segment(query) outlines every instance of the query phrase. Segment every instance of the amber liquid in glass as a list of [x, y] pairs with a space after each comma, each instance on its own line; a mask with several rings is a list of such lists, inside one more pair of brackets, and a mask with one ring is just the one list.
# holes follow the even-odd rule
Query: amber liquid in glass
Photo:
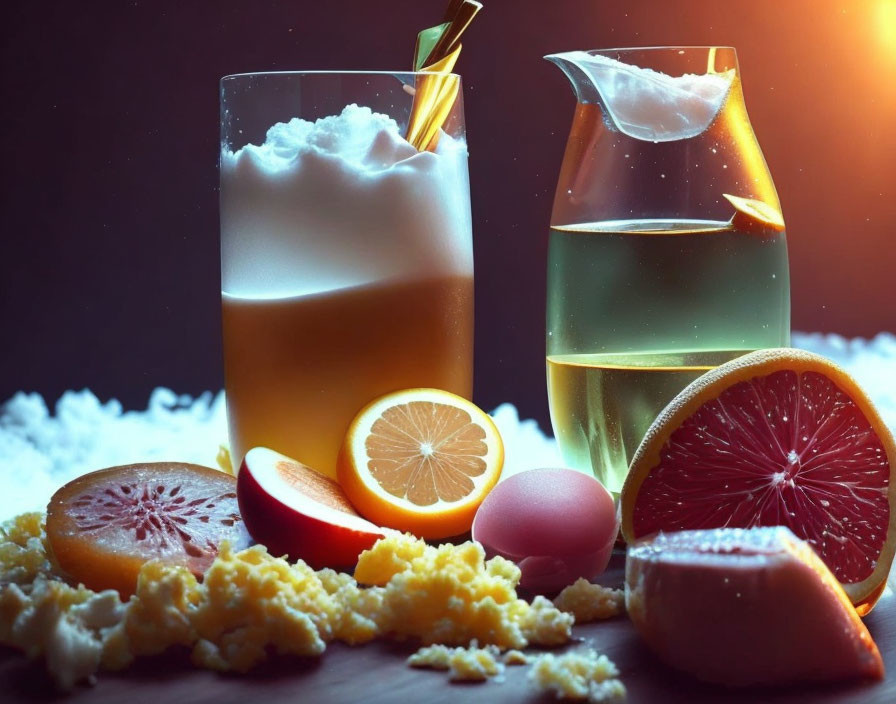
[[299, 297], [272, 299], [245, 299], [223, 294], [223, 338], [231, 451], [235, 467], [251, 447], [267, 446], [334, 477], [337, 454], [350, 421], [365, 404], [388, 392], [411, 387], [439, 387], [470, 399], [472, 392], [473, 276], [449, 276], [401, 282], [388, 282]]

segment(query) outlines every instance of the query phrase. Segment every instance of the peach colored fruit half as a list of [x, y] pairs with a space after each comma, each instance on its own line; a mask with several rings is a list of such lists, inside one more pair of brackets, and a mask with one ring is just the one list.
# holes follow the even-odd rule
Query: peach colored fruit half
[[635, 454], [621, 496], [622, 533], [628, 543], [660, 531], [786, 525], [798, 537], [808, 541], [835, 576], [861, 614], [867, 613], [882, 592], [896, 549], [896, 448], [892, 435], [863, 390], [844, 370], [821, 356], [795, 349], [768, 349], [747, 354], [706, 373], [683, 390], [655, 420]]
[[250, 539], [239, 513], [235, 478], [222, 472], [202, 466], [172, 462], [158, 462], [127, 465], [100, 470], [80, 476], [59, 489], [49, 501], [47, 517], [47, 536], [50, 547], [61, 568], [74, 579], [95, 590], [116, 589], [124, 598], [134, 592], [139, 570], [145, 562], [155, 559], [188, 567], [197, 576], [202, 575], [216, 557], [219, 545], [226, 539], [236, 549], [248, 547]]
[[331, 479], [302, 464], [268, 448], [256, 447], [247, 452], [238, 474], [237, 485], [240, 510], [250, 534], [274, 555], [287, 555], [294, 560], [301, 559], [317, 569], [324, 567], [353, 567], [362, 551], [368, 549], [384, 535], [379, 527], [359, 516], [338, 484]]
[[559, 468], [544, 468], [520, 472], [500, 482], [489, 494], [478, 509], [472, 527], [472, 538], [483, 545], [488, 556], [499, 555], [515, 562], [521, 569], [520, 587], [531, 592], [553, 594], [580, 578], [590, 580], [605, 571], [618, 531], [618, 522], [613, 497], [595, 477], [571, 469]]
[[626, 567], [626, 605], [633, 624], [650, 648], [668, 664], [704, 680], [731, 685], [775, 684], [855, 678], [883, 679], [884, 669], [879, 650], [838, 582], [808, 544], [783, 527], [667, 532], [628, 547]]

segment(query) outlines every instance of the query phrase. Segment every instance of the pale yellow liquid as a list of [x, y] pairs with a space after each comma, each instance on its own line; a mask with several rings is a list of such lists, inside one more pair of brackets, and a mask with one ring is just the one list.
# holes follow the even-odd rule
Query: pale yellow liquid
[[336, 456], [350, 421], [364, 405], [383, 394], [404, 388], [431, 387], [444, 389], [469, 398], [472, 392], [473, 278], [459, 276], [366, 286], [314, 295], [280, 299], [244, 299], [223, 295], [223, 336], [230, 443], [234, 466], [238, 466], [246, 452], [254, 446], [267, 446], [335, 478]]
[[591, 472], [612, 492], [620, 493], [632, 456], [655, 418], [682, 389], [705, 372], [747, 352], [726, 350], [692, 352], [552, 355], [547, 357], [547, 376], [552, 424], [565, 464]]
[[550, 230], [547, 315], [547, 368], [552, 423], [564, 461], [569, 466], [593, 474], [616, 493], [621, 489], [631, 457], [656, 415], [681, 390], [702, 373], [749, 350], [789, 344], [789, 293], [787, 251], [784, 233], [768, 228], [739, 229], [734, 223], [691, 220], [640, 220], [589, 223]]

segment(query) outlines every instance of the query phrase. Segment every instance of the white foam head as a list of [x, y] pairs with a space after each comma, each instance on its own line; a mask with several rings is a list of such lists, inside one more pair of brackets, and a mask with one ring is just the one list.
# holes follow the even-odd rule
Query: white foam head
[[442, 134], [436, 152], [419, 152], [404, 139], [396, 122], [389, 117], [351, 103], [338, 114], [310, 122], [298, 118], [271, 126], [264, 143], [221, 153], [221, 208], [222, 282], [225, 293], [244, 298], [278, 298], [322, 293], [391, 279], [472, 273], [472, 247], [465, 143]]

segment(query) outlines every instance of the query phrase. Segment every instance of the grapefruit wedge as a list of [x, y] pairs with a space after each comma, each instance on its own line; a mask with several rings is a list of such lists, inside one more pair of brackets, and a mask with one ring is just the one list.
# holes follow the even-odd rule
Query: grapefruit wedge
[[630, 543], [659, 531], [784, 525], [808, 542], [829, 568], [861, 614], [868, 613], [884, 589], [896, 547], [896, 491], [893, 480], [896, 458], [893, 437], [864, 392], [844, 370], [821, 356], [799, 350], [783, 348], [756, 351], [711, 370], [684, 389], [655, 420], [635, 454], [620, 498], [621, 526], [624, 539]]
[[662, 533], [629, 547], [626, 564], [626, 604], [631, 620], [646, 643], [664, 661], [703, 680], [737, 686], [862, 678], [882, 680], [885, 671], [879, 650], [840, 585], [810, 546], [783, 526], [748, 529], [723, 529]]

